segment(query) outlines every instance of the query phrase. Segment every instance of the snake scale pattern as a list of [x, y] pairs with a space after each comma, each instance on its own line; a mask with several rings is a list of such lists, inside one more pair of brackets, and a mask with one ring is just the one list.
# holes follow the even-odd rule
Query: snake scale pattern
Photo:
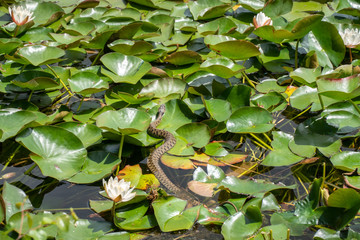
[[177, 186], [170, 180], [162, 169], [160, 165], [160, 160], [162, 155], [174, 147], [176, 143], [175, 137], [169, 132], [161, 129], [157, 129], [157, 127], [160, 123], [165, 113], [165, 106], [164, 104], [160, 106], [158, 112], [158, 116], [155, 121], [150, 124], [148, 131], [152, 136], [157, 137], [164, 138], [166, 142], [156, 149], [149, 155], [147, 165], [151, 171], [160, 182], [162, 184], [176, 195], [181, 198], [188, 200], [192, 205], [198, 205], [201, 203], [195, 199], [191, 194], [184, 189]]

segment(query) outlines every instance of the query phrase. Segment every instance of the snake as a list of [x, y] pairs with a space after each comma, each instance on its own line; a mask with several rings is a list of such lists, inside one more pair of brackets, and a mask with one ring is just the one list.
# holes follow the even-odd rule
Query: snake
[[160, 182], [163, 185], [177, 196], [183, 199], [188, 200], [190, 204], [195, 205], [199, 205], [200, 203], [194, 196], [184, 189], [174, 184], [167, 176], [163, 170], [160, 165], [160, 160], [163, 155], [174, 147], [176, 143], [176, 139], [173, 134], [168, 131], [161, 129], [157, 129], [157, 127], [160, 123], [165, 113], [166, 109], [163, 103], [159, 108], [157, 117], [155, 121], [151, 122], [149, 126], [148, 131], [152, 136], [160, 138], [164, 138], [164, 142], [161, 146], [157, 148], [149, 155], [147, 165], [150, 170]]

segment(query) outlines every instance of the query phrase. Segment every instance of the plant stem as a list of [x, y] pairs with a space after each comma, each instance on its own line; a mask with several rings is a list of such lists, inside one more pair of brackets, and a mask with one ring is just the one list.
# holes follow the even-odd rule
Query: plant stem
[[47, 64], [46, 65], [52, 72], [55, 76], [55, 77], [59, 79], [60, 82], [63, 86], [70, 96], [73, 96], [73, 93], [69, 90], [65, 84], [53, 69]]
[[297, 41], [295, 51], [295, 69], [299, 68], [298, 67], [298, 51], [299, 43], [300, 39], [297, 39]]
[[13, 38], [15, 38], [18, 32], [19, 26], [17, 25], [14, 32]]
[[34, 90], [33, 89], [29, 95], [28, 100], [29, 103], [31, 100], [31, 98], [33, 94]]
[[79, 111], [82, 105], [84, 100], [84, 96], [83, 96], [77, 109], [77, 113]]
[[94, 66], [102, 53], [103, 53], [103, 49], [101, 49], [95, 58], [91, 65], [92, 66]]
[[352, 57], [352, 52], [351, 48], [349, 48], [350, 62], [351, 64], [353, 60]]
[[257, 136], [252, 133], [249, 134], [264, 146], [270, 150], [273, 151], [273, 148], [259, 138]]
[[[120, 145], [119, 148], [118, 157], [121, 161], [122, 154], [123, 146], [125, 135], [123, 134], [122, 133]], [[118, 174], [120, 169], [118, 168], [120, 168], [119, 165], [118, 165], [116, 173], [117, 176]]]
[[249, 85], [251, 85], [255, 90], [255, 86], [252, 82], [248, 77], [245, 72], [242, 72], [243, 75], [247, 81]]
[[37, 165], [35, 164], [33, 164], [29, 169], [24, 172], [24, 175], [26, 175], [30, 173]]
[[116, 215], [115, 214], [115, 208], [116, 204], [114, 200], [113, 203], [113, 205], [111, 209], [111, 215], [114, 222], [115, 222]]
[[359, 114], [360, 114], [360, 109], [358, 105], [351, 100], [349, 100], [350, 102], [354, 107]]
[[4, 171], [12, 160], [13, 160], [14, 157], [17, 153], [21, 147], [21, 145], [19, 144], [12, 154], [8, 159], [6, 163], [1, 171]]

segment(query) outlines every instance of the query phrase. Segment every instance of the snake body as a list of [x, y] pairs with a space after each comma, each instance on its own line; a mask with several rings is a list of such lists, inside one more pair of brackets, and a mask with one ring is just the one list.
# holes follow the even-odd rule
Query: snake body
[[164, 138], [166, 142], [156, 149], [149, 155], [147, 165], [151, 171], [160, 182], [162, 184], [176, 195], [187, 200], [189, 200], [192, 205], [196, 205], [201, 204], [196, 200], [195, 200], [193, 196], [184, 189], [181, 188], [176, 185], [170, 180], [162, 169], [160, 165], [160, 160], [162, 155], [174, 147], [176, 143], [175, 137], [169, 132], [165, 130], [161, 129], [157, 129], [157, 127], [160, 123], [165, 113], [165, 105], [161, 105], [158, 111], [158, 115], [155, 121], [151, 122], [148, 131], [152, 136], [157, 137]]

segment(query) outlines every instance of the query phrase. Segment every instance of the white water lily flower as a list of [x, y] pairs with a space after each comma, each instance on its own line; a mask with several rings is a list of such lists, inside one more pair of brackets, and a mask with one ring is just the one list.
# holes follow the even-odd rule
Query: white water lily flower
[[253, 22], [254, 25], [256, 29], [257, 28], [267, 25], [272, 25], [272, 21], [271, 18], [267, 17], [263, 12], [258, 13], [255, 17], [254, 15]]
[[134, 198], [136, 194], [135, 191], [133, 194], [132, 192], [134, 188], [130, 188], [130, 182], [127, 182], [123, 179], [119, 180], [117, 179], [119, 178], [115, 177], [113, 179], [111, 176], [107, 183], [103, 178], [103, 185], [106, 192], [109, 198], [113, 200], [115, 202], [126, 202]]
[[11, 6], [13, 7], [9, 7], [9, 12], [11, 16], [13, 21], [16, 25], [21, 26], [33, 20], [34, 19], [33, 14], [34, 13], [25, 8], [21, 6]]
[[348, 29], [348, 28], [343, 31], [339, 32], [343, 40], [344, 44], [347, 48], [354, 48], [360, 45], [360, 36], [359, 29]]

